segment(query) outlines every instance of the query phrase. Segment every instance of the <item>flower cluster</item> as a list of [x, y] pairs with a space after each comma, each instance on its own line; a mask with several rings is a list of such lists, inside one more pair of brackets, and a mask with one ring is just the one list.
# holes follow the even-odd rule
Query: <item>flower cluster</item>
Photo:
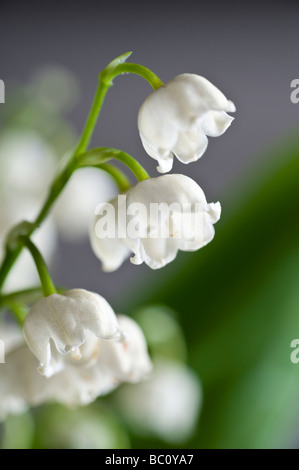
[[0, 334], [5, 340], [7, 347], [5, 364], [1, 368], [0, 397], [0, 418], [11, 412], [18, 412], [27, 407], [54, 400], [67, 405], [88, 404], [98, 396], [110, 392], [123, 382], [135, 383], [149, 376], [152, 368], [151, 361], [148, 355], [145, 339], [141, 330], [135, 321], [124, 315], [116, 315], [106, 300], [99, 295], [82, 289], [73, 289], [61, 295], [57, 294], [41, 299], [29, 310], [24, 323], [24, 333], [27, 344], [16, 334], [17, 340], [10, 346], [8, 333], [1, 327]]
[[[136, 383], [150, 377], [152, 366], [143, 332], [134, 320], [124, 315], [116, 315], [107, 301], [101, 296], [83, 289], [68, 290], [63, 293], [54, 285], [41, 254], [32, 241], [33, 232], [41, 224], [61, 195], [60, 204], [55, 205], [52, 215], [55, 227], [65, 224], [73, 239], [81, 236], [87, 227], [86, 204], [90, 206], [95, 196], [106, 201], [108, 192], [112, 201], [101, 203], [97, 208], [90, 232], [91, 245], [95, 254], [101, 261], [105, 271], [117, 270], [130, 255], [132, 264], [146, 263], [151, 269], [158, 269], [173, 261], [179, 251], [195, 251], [209, 243], [214, 238], [214, 224], [219, 220], [221, 212], [220, 202], [208, 203], [203, 191], [193, 179], [181, 174], [165, 174], [152, 179], [136, 160], [124, 152], [108, 148], [87, 149], [88, 144], [105, 94], [117, 74], [133, 71], [147, 78], [155, 90], [143, 103], [138, 114], [138, 126], [141, 139], [146, 152], [159, 163], [158, 172], [167, 173], [172, 169], [174, 155], [183, 163], [194, 162], [202, 156], [208, 145], [207, 136], [220, 136], [234, 119], [226, 113], [236, 110], [233, 103], [205, 78], [192, 74], [179, 75], [164, 85], [152, 72], [136, 64], [124, 64], [129, 54], [125, 54], [110, 63], [101, 74], [94, 104], [78, 145], [53, 180], [43, 206], [34, 221], [17, 224], [7, 237], [4, 250], [0, 255], [4, 260], [0, 272], [0, 289], [23, 247], [28, 249], [36, 265], [44, 295], [35, 303], [29, 302], [22, 305], [23, 310], [30, 306], [23, 322], [23, 335], [15, 334], [15, 341], [10, 341], [6, 331], [0, 331], [0, 338], [7, 340], [6, 361], [1, 367], [0, 394], [0, 419], [12, 412], [19, 412], [27, 407], [54, 400], [66, 405], [88, 404], [97, 397], [113, 390], [122, 382]], [[162, 387], [166, 390], [162, 402], [159, 393], [154, 400], [161, 406], [154, 409], [161, 415], [169, 400], [169, 414], [173, 414], [173, 425], [183, 421], [184, 407], [176, 414], [169, 398], [172, 387], [179, 388], [180, 383], [188, 384], [179, 399], [184, 403], [193, 401], [192, 409], [199, 409], [198, 388], [191, 376], [183, 370], [175, 370], [165, 362], [151, 382], [154, 393], [169, 369], [169, 378]], [[28, 165], [26, 177], [7, 165], [8, 188], [17, 187], [26, 182], [33, 193], [32, 199], [39, 199], [45, 187], [31, 172]], [[120, 194], [116, 197], [114, 184], [99, 192], [98, 181], [89, 172], [100, 170], [108, 173], [118, 185]], [[126, 164], [139, 180], [132, 188], [125, 174], [106, 162], [114, 157]], [[14, 311], [20, 319], [18, 293], [0, 297], [0, 306], [4, 305]], [[148, 418], [152, 411], [145, 400], [146, 412], [139, 407], [140, 415]], [[72, 176], [72, 182], [67, 192], [60, 194]], [[184, 435], [194, 424], [186, 420]], [[83, 171], [83, 180], [73, 175], [77, 170]], [[52, 161], [48, 166], [48, 177], [53, 173]], [[10, 220], [9, 210], [2, 216]], [[33, 162], [34, 169], [39, 173], [39, 167]], [[34, 158], [29, 138], [30, 155]], [[166, 383], [173, 384], [168, 391]], [[161, 418], [159, 426], [166, 421]], [[167, 426], [165, 432], [172, 433]]]
[[[125, 200], [119, 204], [119, 198], [115, 199], [109, 203], [101, 205], [100, 214], [96, 215], [90, 239], [94, 252], [102, 261], [104, 270], [111, 271], [116, 270], [130, 254], [134, 254], [130, 261], [134, 264], [140, 264], [144, 262], [153, 269], [158, 269], [173, 261], [177, 254], [178, 250], [189, 251], [196, 251], [211, 241], [214, 235], [214, 229], [213, 224], [219, 220], [221, 211], [220, 203], [207, 203], [204, 193], [197, 183], [187, 176], [176, 174], [171, 174], [145, 180], [139, 183], [128, 192]], [[110, 220], [106, 220], [106, 213], [111, 203], [118, 217], [116, 222], [118, 234], [123, 234], [122, 238], [103, 236], [102, 228], [105, 223], [109, 224]], [[135, 223], [144, 230], [138, 232], [136, 229], [136, 237], [129, 229], [133, 222], [136, 217]], [[126, 205], [128, 217], [120, 217], [122, 205]], [[139, 204], [140, 214], [131, 214], [135, 203]], [[155, 212], [156, 217], [151, 216], [151, 207], [156, 207], [161, 213]], [[162, 229], [167, 236], [163, 236]], [[146, 208], [145, 212], [140, 208]], [[186, 223], [189, 218], [189, 224]]]
[[[173, 261], [179, 250], [194, 251], [209, 243], [214, 237], [213, 225], [219, 220], [221, 212], [220, 203], [207, 203], [204, 192], [195, 181], [188, 177], [178, 174], [171, 174], [143, 180], [127, 191], [125, 200], [117, 198], [98, 207], [90, 235], [91, 245], [95, 254], [101, 260], [104, 271], [112, 271], [118, 268], [129, 255], [133, 254], [130, 261], [134, 264], [140, 264], [144, 262], [153, 269], [158, 269]], [[183, 163], [193, 162], [202, 156], [207, 147], [208, 141], [207, 136], [221, 136], [234, 119], [226, 113], [235, 110], [234, 104], [230, 101], [213, 85], [203, 77], [192, 74], [182, 74], [157, 89], [145, 100], [140, 109], [138, 117], [138, 126], [141, 139], [147, 153], [159, 162], [158, 172], [166, 173], [171, 170], [174, 154]], [[117, 226], [117, 233], [122, 236], [105, 236], [103, 226], [112, 222]], [[160, 219], [150, 217], [150, 208], [153, 204], [157, 207], [166, 206], [166, 210], [162, 211]], [[111, 206], [114, 210], [115, 220], [107, 219], [106, 214]], [[127, 229], [138, 224], [139, 229], [135, 236]], [[167, 228], [168, 237], [159, 235], [163, 229]], [[128, 217], [119, 216], [125, 206]], [[186, 230], [186, 216], [189, 217], [189, 229]]]
[[[5, 239], [7, 228], [23, 219], [30, 220], [35, 217], [40, 206], [40, 201], [46, 197], [48, 188], [55, 174], [55, 169], [57, 164], [56, 149], [51, 146], [44, 136], [40, 135], [36, 132], [25, 129], [12, 129], [1, 132], [0, 151], [0, 262], [5, 255], [3, 243]], [[58, 235], [67, 241], [79, 241], [88, 235], [89, 222], [95, 206], [99, 200], [108, 200], [116, 194], [117, 190], [115, 184], [109, 176], [102, 171], [89, 168], [85, 168], [75, 174], [54, 207], [53, 212], [34, 236], [33, 239], [42, 252], [47, 262], [51, 264], [57, 247]], [[38, 278], [35, 267], [28, 253], [24, 250], [10, 274], [5, 285], [6, 291], [28, 288], [38, 282]]]

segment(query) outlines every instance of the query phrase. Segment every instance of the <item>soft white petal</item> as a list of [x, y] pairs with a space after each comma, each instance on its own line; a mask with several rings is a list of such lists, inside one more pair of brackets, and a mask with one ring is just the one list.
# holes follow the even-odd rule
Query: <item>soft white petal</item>
[[[107, 203], [101, 203], [96, 207], [94, 219], [90, 229], [90, 238], [91, 246], [95, 254], [102, 261], [102, 269], [107, 272], [113, 271], [119, 268], [125, 259], [129, 257], [130, 251], [122, 241], [122, 237], [126, 235], [126, 228], [119, 219], [118, 215], [124, 208], [124, 213], [126, 213], [126, 202], [122, 198], [118, 197]], [[121, 235], [123, 231], [125, 235]]]
[[177, 254], [179, 247], [178, 241], [173, 239], [151, 239], [149, 238], [140, 240], [139, 246], [135, 245], [131, 243], [132, 250], [135, 252], [135, 256], [130, 259], [133, 264], [140, 264], [144, 262], [152, 269], [159, 269], [163, 267], [167, 264], [174, 260]]
[[[232, 121], [231, 117], [225, 113], [235, 111], [234, 104], [226, 98], [221, 91], [205, 78], [194, 74], [181, 74], [150, 94], [142, 104], [138, 116], [138, 127], [141, 139], [146, 152], [160, 163], [157, 171], [164, 172], [170, 171], [172, 167], [173, 152], [181, 162], [188, 163], [194, 161], [201, 157], [207, 148], [207, 139], [204, 135], [219, 136], [226, 130]], [[194, 125], [197, 125], [196, 140], [189, 135], [194, 133]]]
[[209, 111], [204, 115], [202, 119], [198, 124], [198, 125], [206, 135], [210, 136], [215, 137], [222, 135], [231, 124], [234, 119], [233, 117], [229, 116], [226, 112], [222, 111]]
[[4, 419], [10, 413], [20, 413], [30, 406], [36, 406], [46, 402], [58, 402], [67, 406], [86, 405], [92, 402], [100, 395], [106, 394], [114, 389], [119, 383], [109, 372], [105, 371], [97, 364], [95, 366], [89, 367], [84, 365], [79, 367], [71, 363], [66, 362], [62, 371], [48, 378], [39, 374], [37, 370], [38, 361], [25, 344], [15, 349], [7, 355], [6, 362], [1, 369], [0, 394], [0, 419]]
[[220, 219], [221, 213], [221, 205], [218, 201], [217, 203], [212, 203], [208, 204], [208, 211], [207, 211], [209, 218], [210, 222], [214, 224]]
[[150, 203], [163, 203], [170, 204], [178, 202], [180, 204], [192, 202], [199, 202], [206, 201], [204, 193], [197, 183], [189, 177], [179, 174], [170, 174], [148, 179], [139, 183], [128, 191], [127, 205], [132, 203], [139, 202], [149, 207]]
[[123, 315], [118, 315], [119, 326], [123, 336], [120, 341], [102, 341], [99, 357], [99, 362], [102, 367], [108, 369], [119, 381], [138, 382], [147, 377], [152, 369], [152, 364], [147, 351], [147, 345], [142, 330], [133, 319]]
[[97, 236], [96, 229], [96, 225], [100, 217], [96, 217], [95, 220], [94, 225], [90, 231], [90, 240], [91, 246], [95, 255], [100, 259], [102, 263], [102, 267], [103, 271], [107, 272], [111, 272], [118, 269], [122, 264], [124, 260], [128, 258], [130, 254], [130, 250], [115, 236], [114, 238], [106, 237], [101, 237]]
[[64, 293], [64, 296], [74, 300], [76, 305], [76, 311], [74, 313], [77, 318], [78, 324], [80, 323], [81, 327], [88, 329], [98, 337], [109, 339], [118, 336], [118, 323], [114, 311], [108, 302], [101, 295], [82, 289], [73, 289]]
[[200, 75], [184, 73], [177, 76], [166, 84], [166, 85], [171, 91], [173, 95], [173, 99], [177, 99], [184, 103], [188, 112], [192, 111], [198, 113], [205, 109], [227, 109], [228, 105], [228, 101], [224, 94], [215, 86], [210, 81]]
[[[131, 260], [132, 263], [137, 264], [144, 262], [153, 269], [158, 269], [164, 266], [173, 260], [176, 256], [179, 249], [183, 250], [192, 251], [199, 249], [209, 242], [214, 237], [214, 229], [212, 224], [216, 222], [220, 216], [220, 207], [219, 203], [210, 205], [207, 204], [204, 194], [200, 187], [190, 178], [180, 175], [166, 175], [159, 178], [148, 180], [140, 184], [130, 195], [130, 200], [134, 200], [137, 198], [145, 204], [149, 205], [149, 202], [158, 202], [162, 201], [170, 205], [177, 199], [179, 202], [178, 211], [174, 210], [165, 215], [167, 219], [163, 222], [160, 216], [160, 224], [164, 223], [168, 236], [163, 238], [156, 229], [157, 236], [153, 238], [127, 239], [126, 242], [135, 255]], [[154, 228], [151, 226], [149, 231], [152, 237], [156, 235]], [[187, 212], [183, 205], [189, 203], [191, 213]], [[144, 219], [143, 223], [149, 226], [150, 222]], [[190, 224], [190, 233], [186, 233]], [[196, 209], [196, 213], [191, 212]]]
[[228, 104], [226, 109], [224, 110], [227, 112], [236, 112], [236, 107], [234, 103], [232, 101], [228, 100]]
[[[117, 256], [124, 250], [125, 254], [132, 253], [131, 262], [138, 265], [144, 262], [153, 269], [157, 269], [163, 267], [174, 259], [179, 249], [184, 250], [196, 250], [208, 243], [214, 236], [213, 224], [217, 221], [220, 215], [220, 204], [208, 204], [202, 190], [195, 181], [184, 175], [171, 174], [145, 180], [139, 183], [128, 191], [126, 197], [126, 203], [121, 202], [124, 206], [126, 223], [122, 220], [117, 227], [125, 235], [118, 239], [96, 240], [90, 239], [96, 255], [102, 260], [115, 266], [119, 266], [123, 259]], [[184, 220], [188, 221], [188, 211], [196, 211], [197, 215], [189, 217], [193, 225], [200, 231], [191, 239], [189, 234], [184, 235], [184, 230], [180, 230], [185, 226]], [[112, 202], [118, 213], [117, 199]], [[106, 251], [104, 256], [104, 248], [110, 246], [112, 252]], [[117, 249], [113, 254], [112, 249], [114, 242]], [[140, 230], [131, 231], [136, 225]]]
[[97, 337], [111, 338], [119, 336], [116, 317], [112, 309], [105, 299], [97, 294], [88, 292], [83, 289], [75, 289], [67, 292], [64, 295], [54, 294], [40, 300], [32, 306], [28, 313], [24, 322], [24, 334], [30, 348], [40, 362], [40, 372], [45, 375], [49, 376], [61, 369], [61, 360], [57, 360], [53, 354], [50, 340], [53, 341], [59, 353], [64, 354], [72, 351], [83, 343], [85, 339], [85, 329], [92, 331]]
[[202, 213], [196, 215], [197, 219], [193, 225], [197, 227], [197, 231], [192, 232], [193, 238], [184, 239], [180, 240], [179, 244], [179, 248], [184, 251], [195, 251], [203, 247], [211, 241], [214, 237], [215, 233], [214, 224], [219, 220], [221, 212], [221, 207], [219, 202], [216, 203], [206, 204]]
[[[1, 364], [0, 397], [0, 420], [5, 419], [7, 415], [21, 413], [29, 407], [39, 405], [46, 402], [58, 402], [67, 406], [86, 405], [95, 400], [98, 396], [107, 394], [113, 390], [122, 382], [137, 382], [147, 377], [151, 371], [152, 366], [147, 350], [146, 342], [140, 327], [130, 318], [120, 315], [117, 319], [117, 326], [121, 332], [118, 336], [109, 340], [97, 337], [90, 331], [86, 329], [84, 342], [80, 348], [79, 356], [72, 354], [77, 352], [61, 355], [54, 347], [52, 354], [50, 368], [58, 364], [54, 375], [48, 377], [38, 373], [38, 360], [21, 337], [16, 340], [7, 351], [5, 363]], [[11, 328], [1, 325], [1, 335], [8, 342], [11, 335]], [[73, 298], [82, 294], [75, 291], [69, 291]], [[96, 302], [96, 307], [103, 303], [99, 298]], [[106, 305], [100, 307], [106, 309]]]
[[174, 154], [177, 156], [178, 160], [184, 163], [188, 163], [193, 161], [197, 161], [203, 155], [206, 150], [208, 144], [208, 140], [206, 136], [203, 132], [198, 132], [195, 139], [190, 138], [187, 132], [184, 133], [180, 132], [178, 140], [173, 150]]
[[[173, 152], [168, 149], [173, 147], [174, 143], [166, 148], [166, 150], [161, 147], [157, 148], [140, 133], [140, 137], [144, 148], [148, 155], [155, 159], [159, 162], [159, 166], [157, 167], [157, 171], [161, 173], [165, 173], [169, 172], [172, 168], [173, 164]], [[175, 137], [179, 133], [174, 133]], [[175, 142], [175, 139], [172, 140]]]
[[201, 385], [197, 377], [192, 370], [183, 364], [165, 359], [159, 359], [154, 365], [153, 373], [150, 379], [142, 383], [133, 386], [127, 385], [117, 394], [117, 398], [121, 406], [122, 411], [135, 430], [141, 433], [150, 433], [159, 437], [168, 442], [177, 444], [186, 440], [191, 436], [197, 423], [202, 401], [202, 390]]

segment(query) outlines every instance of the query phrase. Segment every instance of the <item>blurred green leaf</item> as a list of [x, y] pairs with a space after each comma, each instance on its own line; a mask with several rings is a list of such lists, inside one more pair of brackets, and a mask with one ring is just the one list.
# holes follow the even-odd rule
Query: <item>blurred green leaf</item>
[[109, 449], [120, 448], [125, 449], [130, 447], [129, 439], [125, 429], [113, 413], [106, 407], [102, 404], [98, 403], [89, 406], [70, 409], [58, 404], [51, 404], [41, 407], [36, 414], [36, 435], [34, 448], [51, 449]]
[[189, 364], [199, 373], [204, 389], [204, 405], [201, 419], [195, 436], [186, 446], [206, 448], [250, 448], [295, 447], [299, 441], [299, 425], [298, 420], [299, 366], [290, 362], [290, 341], [299, 336], [299, 302], [298, 293], [299, 271], [299, 220], [298, 216], [299, 198], [298, 184], [299, 168], [299, 141], [279, 146], [266, 161], [264, 168], [256, 168], [244, 191], [244, 178], [237, 191], [224, 201], [221, 221], [216, 226], [216, 235], [212, 243], [195, 253], [182, 253], [176, 261], [162, 270], [148, 273], [146, 278], [147, 290], [134, 286], [135, 295], [130, 298], [136, 300], [136, 291], [143, 294], [133, 303], [128, 301], [129, 310], [148, 301], [166, 304], [180, 313], [189, 353]]
[[31, 448], [34, 432], [34, 426], [32, 417], [28, 412], [18, 415], [10, 415], [5, 421], [3, 427], [3, 436], [1, 444], [1, 449], [27, 449]]
[[145, 306], [140, 309], [133, 315], [145, 335], [150, 352], [152, 358], [159, 357], [169, 358], [173, 360], [185, 362], [187, 354], [185, 341], [183, 332], [177, 320], [177, 313], [163, 305], [152, 305], [150, 306]]

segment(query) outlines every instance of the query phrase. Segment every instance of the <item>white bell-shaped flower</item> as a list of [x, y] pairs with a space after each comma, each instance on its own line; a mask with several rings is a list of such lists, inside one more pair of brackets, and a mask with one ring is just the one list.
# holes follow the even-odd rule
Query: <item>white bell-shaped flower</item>
[[[87, 313], [92, 307], [85, 309], [83, 301], [77, 309], [72, 323], [71, 315], [65, 316], [60, 308], [61, 303], [56, 305], [57, 296], [51, 300], [53, 318], [49, 327], [48, 312], [42, 322], [37, 315], [28, 317], [26, 331], [30, 330], [31, 345], [32, 352], [22, 338], [19, 331], [0, 325], [0, 336], [5, 342], [6, 350], [5, 363], [1, 364], [0, 377], [0, 422], [9, 414], [17, 414], [23, 412], [27, 407], [40, 405], [45, 402], [58, 402], [67, 406], [86, 405], [95, 400], [98, 396], [107, 394], [116, 388], [121, 382], [136, 382], [148, 377], [152, 367], [143, 333], [134, 320], [122, 315], [117, 318], [108, 310], [108, 319], [99, 311], [99, 307], [104, 311], [108, 306], [99, 299], [85, 298], [85, 308], [89, 302], [94, 305], [95, 317], [87, 323], [83, 313], [81, 325], [78, 314], [80, 308]], [[84, 332], [84, 341], [77, 349], [61, 354], [54, 346], [51, 351], [51, 361], [52, 371], [48, 368], [42, 376], [38, 371], [38, 366], [49, 328], [54, 342], [58, 333], [59, 343], [63, 343], [65, 336], [72, 335], [71, 343], [77, 341], [73, 330], [77, 328], [77, 337], [81, 338], [83, 327], [90, 324]], [[117, 322], [118, 334], [109, 339], [96, 336], [93, 331], [89, 330], [93, 325], [98, 333], [108, 335], [107, 330], [114, 331], [115, 317]], [[35, 329], [31, 326], [35, 319], [38, 323]], [[48, 309], [42, 308], [41, 315]], [[39, 337], [45, 339], [39, 344]], [[80, 291], [77, 296], [85, 296]], [[70, 291], [75, 300], [74, 291]], [[98, 326], [103, 320], [103, 327]], [[91, 297], [97, 294], [88, 293]], [[60, 368], [54, 368], [58, 363]], [[75, 306], [69, 304], [70, 309]]]
[[116, 269], [130, 253], [134, 254], [130, 261], [135, 264], [140, 264], [144, 262], [153, 269], [161, 268], [176, 258], [178, 250], [187, 251], [195, 251], [210, 242], [214, 236], [214, 224], [219, 220], [221, 211], [220, 203], [207, 203], [204, 193], [197, 183], [189, 177], [183, 175], [171, 174], [145, 180], [139, 183], [128, 191], [126, 195], [119, 196], [117, 200], [101, 205], [97, 211], [91, 236], [91, 245], [96, 255], [102, 262], [105, 268]]
[[[62, 369], [58, 372], [50, 377], [46, 377], [38, 373], [38, 360], [32, 353], [26, 344], [22, 344], [7, 354], [5, 363], [1, 369], [0, 399], [0, 420], [4, 418], [8, 413], [17, 414], [29, 407], [39, 405], [46, 402], [57, 402], [68, 406], [83, 405], [89, 404], [99, 396], [106, 394], [113, 390], [119, 383], [115, 378], [108, 370], [104, 370], [96, 363], [89, 364], [84, 362], [77, 361], [69, 355], [65, 359]], [[97, 341], [102, 341], [98, 337]]]
[[118, 392], [116, 398], [121, 411], [136, 432], [147, 435], [150, 434], [158, 436], [166, 441], [177, 445], [190, 437], [194, 431], [199, 415], [202, 403], [202, 388], [199, 380], [194, 371], [182, 363], [167, 359], [158, 358], [154, 365], [154, 370], [151, 378], [147, 381], [134, 386], [127, 385]]
[[226, 112], [235, 112], [235, 105], [225, 97], [222, 92], [204, 77], [186, 73], [177, 76], [150, 94], [142, 104], [138, 116], [138, 127], [143, 146], [148, 154], [159, 162], [158, 172], [164, 173], [171, 170], [173, 163], [173, 153], [183, 164], [198, 160], [206, 150], [208, 143], [207, 136], [217, 137], [224, 133], [234, 119]]
[[145, 378], [148, 377], [152, 369], [152, 364], [147, 351], [147, 346], [145, 338], [141, 329], [134, 320], [124, 315], [117, 315], [120, 330], [122, 334], [122, 340], [118, 342], [114, 341], [106, 342], [103, 344], [99, 359], [103, 369], [108, 368], [110, 372], [121, 382], [123, 381], [136, 383]]
[[[117, 197], [109, 202], [99, 204], [96, 209], [96, 215], [90, 227], [90, 240], [91, 246], [95, 254], [102, 262], [102, 269], [106, 272], [111, 272], [117, 270], [130, 255], [131, 251], [123, 242], [123, 239], [118, 238], [117, 230], [118, 224], [118, 215], [123, 212], [126, 213], [126, 199]], [[113, 223], [112, 232], [113, 233], [105, 235], [102, 230], [98, 230], [98, 222], [102, 221], [102, 216], [108, 208], [112, 216], [109, 216], [109, 211], [108, 213], [107, 224]]]
[[[120, 336], [116, 317], [114, 312], [108, 303], [104, 298], [97, 294], [89, 292], [83, 289], [74, 289], [64, 293], [63, 295], [55, 294], [43, 298], [33, 305], [26, 316], [24, 323], [24, 331], [25, 337], [30, 348], [40, 363], [40, 373], [46, 376], [50, 376], [63, 368], [63, 354], [71, 353], [74, 359], [80, 359], [82, 354], [79, 347], [85, 342], [86, 330], [90, 331], [97, 337], [108, 339], [117, 338]], [[55, 349], [56, 348], [60, 354], [56, 354]]]

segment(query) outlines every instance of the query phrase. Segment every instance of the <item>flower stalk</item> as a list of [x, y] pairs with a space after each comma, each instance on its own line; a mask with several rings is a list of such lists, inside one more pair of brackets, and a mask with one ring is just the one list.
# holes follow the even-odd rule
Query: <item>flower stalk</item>
[[101, 147], [99, 148], [92, 149], [77, 157], [79, 162], [78, 167], [84, 167], [88, 166], [93, 167], [98, 167], [104, 164], [112, 159], [116, 159], [126, 165], [132, 172], [136, 178], [139, 182], [151, 178], [147, 172], [140, 163], [127, 153], [123, 151], [117, 149]]
[[108, 173], [113, 179], [118, 187], [120, 192], [126, 192], [131, 186], [130, 180], [128, 178], [120, 169], [112, 165], [104, 163], [98, 166], [95, 166], [95, 168], [98, 168]]
[[[79, 156], [85, 152], [88, 147], [90, 141], [102, 107], [107, 92], [112, 85], [115, 77], [121, 74], [128, 73], [133, 73], [145, 78], [155, 90], [164, 84], [152, 71], [138, 64], [124, 64], [131, 52], [124, 54], [110, 62], [106, 68], [99, 74], [99, 82], [90, 112], [85, 125], [78, 144], [67, 165], [61, 173], [55, 179], [50, 189], [48, 196], [31, 228], [28, 232], [28, 238], [32, 235], [36, 227], [42, 224], [49, 213], [54, 203], [66, 185], [75, 170], [82, 166], [93, 166], [97, 167], [100, 164], [88, 165], [82, 165], [82, 159], [79, 165]], [[119, 172], [111, 167], [107, 167], [106, 162], [111, 158], [115, 158], [122, 161], [129, 166], [139, 181], [149, 178], [149, 176], [137, 161], [124, 152], [116, 151], [113, 150], [113, 157], [103, 159], [101, 165], [105, 163], [104, 170], [110, 172], [114, 178], [121, 186], [122, 190], [128, 190], [129, 184], [123, 175]], [[20, 244], [12, 248], [7, 247], [3, 262], [0, 268], [0, 293], [7, 276], [22, 251], [23, 246]]]
[[36, 266], [39, 276], [41, 283], [42, 291], [44, 296], [47, 297], [57, 292], [54, 284], [51, 278], [49, 273], [45, 262], [40, 252], [32, 241], [27, 237], [21, 237], [20, 240], [23, 245], [29, 250], [32, 256]]

